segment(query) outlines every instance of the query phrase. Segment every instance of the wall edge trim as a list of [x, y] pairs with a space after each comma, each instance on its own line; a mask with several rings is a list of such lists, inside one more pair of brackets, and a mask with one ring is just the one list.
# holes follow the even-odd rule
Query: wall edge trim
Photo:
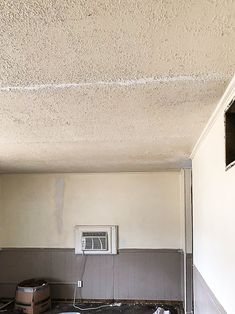
[[191, 165], [186, 166], [178, 165], [180, 166], [172, 167], [168, 166], [170, 167], [165, 166], [161, 167], [156, 167], [155, 169], [143, 171], [100, 171], [84, 172], [86, 171], [80, 172], [71, 172], [61, 171], [59, 172], [55, 171], [49, 172], [43, 171], [45, 172], [27, 171], [19, 171], [15, 172], [3, 171], [0, 170], [0, 176], [3, 175], [43, 175], [55, 175], [59, 176], [66, 175], [85, 175], [83, 176], [90, 175], [106, 175], [133, 174], [142, 174], [149, 173], [147, 174], [166, 172], [164, 173], [173, 172], [180, 172], [181, 169], [191, 169]]
[[224, 110], [225, 110], [228, 105], [233, 98], [235, 89], [235, 74], [226, 89], [223, 95], [219, 101], [216, 107], [208, 121], [197, 141], [192, 150], [190, 157], [191, 161], [194, 158], [197, 152], [200, 147], [202, 142], [209, 132], [210, 130], [213, 126], [219, 114]]
[[[182, 254], [183, 250], [179, 248], [148, 248], [122, 248], [118, 250], [118, 253], [156, 253], [154, 252], [163, 253], [171, 253], [176, 252]], [[46, 251], [68, 251], [70, 252], [76, 250], [73, 248], [66, 248], [60, 247], [62, 248], [50, 247], [3, 247], [1, 248], [0, 249], [0, 254], [4, 251], [29, 251], [39, 251], [37, 250]], [[109, 254], [108, 254], [104, 256], [113, 256]]]

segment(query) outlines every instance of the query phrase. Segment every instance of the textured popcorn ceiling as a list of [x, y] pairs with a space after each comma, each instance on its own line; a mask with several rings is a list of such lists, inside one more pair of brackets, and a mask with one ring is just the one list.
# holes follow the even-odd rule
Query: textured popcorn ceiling
[[176, 168], [190, 165], [189, 156], [196, 141], [233, 74], [235, 61], [235, 2], [230, 0], [210, 1], [203, 0], [191, 1], [182, 1], [126, 0], [120, 1], [76, 0], [72, 1], [24, 0], [0, 1], [0, 172], [30, 172], [135, 171], [156, 170], [162, 168]]

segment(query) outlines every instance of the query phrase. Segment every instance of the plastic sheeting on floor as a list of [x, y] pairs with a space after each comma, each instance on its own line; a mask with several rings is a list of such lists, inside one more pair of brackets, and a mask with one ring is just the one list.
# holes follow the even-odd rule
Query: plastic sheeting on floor
[[170, 314], [170, 311], [168, 310], [164, 310], [164, 309], [160, 307], [159, 306], [153, 314]]

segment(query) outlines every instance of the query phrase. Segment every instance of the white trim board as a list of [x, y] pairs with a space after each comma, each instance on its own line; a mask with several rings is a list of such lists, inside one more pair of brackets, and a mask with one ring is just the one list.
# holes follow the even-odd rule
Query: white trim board
[[189, 159], [193, 159], [201, 144], [203, 140], [209, 132], [212, 127], [214, 124], [219, 114], [227, 108], [234, 97], [235, 93], [235, 75], [234, 75], [226, 90], [215, 109], [207, 123], [200, 136], [193, 148], [192, 152]]

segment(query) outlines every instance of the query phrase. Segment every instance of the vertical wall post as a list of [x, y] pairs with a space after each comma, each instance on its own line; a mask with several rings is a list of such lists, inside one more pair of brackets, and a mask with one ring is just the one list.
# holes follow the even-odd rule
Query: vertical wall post
[[193, 273], [192, 269], [193, 261], [193, 229], [192, 198], [192, 173], [191, 169], [182, 169], [181, 172], [181, 224], [182, 243], [183, 255], [183, 272], [184, 276], [183, 281], [183, 289], [184, 305], [185, 313], [193, 313]]

